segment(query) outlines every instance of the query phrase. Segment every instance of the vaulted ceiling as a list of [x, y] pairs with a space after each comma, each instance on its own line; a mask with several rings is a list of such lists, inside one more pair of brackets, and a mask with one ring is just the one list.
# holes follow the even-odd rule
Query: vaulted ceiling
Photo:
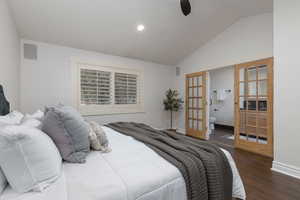
[[[192, 52], [224, 30], [233, 23], [242, 17], [259, 14], [273, 11], [273, 0], [190, 0], [192, 5], [192, 13], [187, 18], [181, 13], [179, 0], [8, 0], [14, 16], [19, 34], [22, 38], [61, 45], [115, 55], [129, 57], [164, 64], [172, 65], [177, 63]], [[138, 24], [144, 24], [146, 28], [144, 32], [135, 31]]]

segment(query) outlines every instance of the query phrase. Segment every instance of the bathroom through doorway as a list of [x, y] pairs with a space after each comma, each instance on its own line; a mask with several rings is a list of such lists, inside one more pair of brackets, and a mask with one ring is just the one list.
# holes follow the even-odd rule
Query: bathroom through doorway
[[208, 91], [208, 122], [209, 120], [208, 130], [209, 140], [227, 146], [234, 147], [234, 87], [235, 71], [234, 66], [227, 66], [225, 67], [219, 68], [207, 71], [208, 77], [207, 82], [208, 88], [207, 93]]

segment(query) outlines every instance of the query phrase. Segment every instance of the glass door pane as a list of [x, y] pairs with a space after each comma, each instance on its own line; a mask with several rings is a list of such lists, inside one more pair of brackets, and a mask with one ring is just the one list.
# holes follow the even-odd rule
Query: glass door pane
[[241, 82], [239, 87], [240, 91], [240, 94], [238, 95], [242, 96], [246, 96], [246, 86], [245, 82]]
[[193, 78], [193, 85], [191, 86], [197, 86], [198, 82], [197, 84], [197, 78], [195, 78], [197, 77]]
[[192, 84], [193, 78], [188, 78], [189, 83], [188, 81], [188, 83], [189, 87], [193, 85]]
[[257, 94], [257, 82], [255, 81], [250, 82], [246, 83], [248, 84], [248, 95], [251, 96], [256, 96]]
[[245, 97], [240, 97], [239, 106], [240, 110], [243, 111], [241, 110], [246, 110], [247, 106], [247, 102]]
[[247, 76], [247, 80], [249, 81], [253, 81], [257, 79], [257, 74], [256, 67], [250, 67], [248, 68], [247, 69], [247, 73], [248, 71]]
[[246, 76], [245, 72], [245, 68], [241, 68], [239, 71], [239, 81], [245, 81], [245, 76]]
[[265, 65], [261, 66], [259, 66], [258, 69], [258, 80], [268, 79], [267, 78], [268, 74], [266, 73], [268, 73], [267, 66]]
[[202, 86], [202, 80], [203, 82], [202, 76], [198, 77], [197, 76], [198, 82], [198, 86]]
[[258, 100], [258, 111], [264, 112], [268, 111], [268, 104], [267, 97], [259, 97]]
[[203, 121], [202, 120], [198, 120], [198, 129], [199, 131], [203, 131]]
[[256, 111], [257, 109], [257, 103], [256, 98], [248, 98], [247, 103], [247, 111]]
[[261, 80], [259, 81], [258, 82], [258, 95], [261, 96], [267, 96], [268, 90], [267, 83], [268, 85], [267, 80]]
[[202, 98], [198, 98], [197, 100], [198, 106], [198, 108], [204, 108], [204, 104]]

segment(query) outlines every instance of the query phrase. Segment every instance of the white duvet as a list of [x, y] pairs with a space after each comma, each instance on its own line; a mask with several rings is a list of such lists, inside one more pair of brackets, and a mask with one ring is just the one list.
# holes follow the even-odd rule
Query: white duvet
[[[62, 177], [48, 189], [42, 193], [36, 193], [16, 194], [9, 186], [4, 192], [0, 198], [0, 200], [186, 200], [186, 192], [185, 183], [178, 169], [162, 158], [148, 147], [130, 137], [121, 134], [109, 128], [104, 127], [106, 133], [113, 151], [106, 154], [95, 152], [90, 153], [85, 164], [64, 164]], [[234, 162], [229, 152], [223, 150], [229, 160], [233, 173], [233, 197], [245, 199], [245, 191], [240, 177]]]

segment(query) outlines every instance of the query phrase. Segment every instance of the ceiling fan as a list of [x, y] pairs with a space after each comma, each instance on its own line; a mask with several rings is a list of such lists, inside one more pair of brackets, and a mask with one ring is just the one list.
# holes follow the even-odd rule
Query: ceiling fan
[[185, 16], [189, 15], [191, 12], [191, 5], [189, 1], [190, 0], [180, 0], [181, 6], [182, 11]]

